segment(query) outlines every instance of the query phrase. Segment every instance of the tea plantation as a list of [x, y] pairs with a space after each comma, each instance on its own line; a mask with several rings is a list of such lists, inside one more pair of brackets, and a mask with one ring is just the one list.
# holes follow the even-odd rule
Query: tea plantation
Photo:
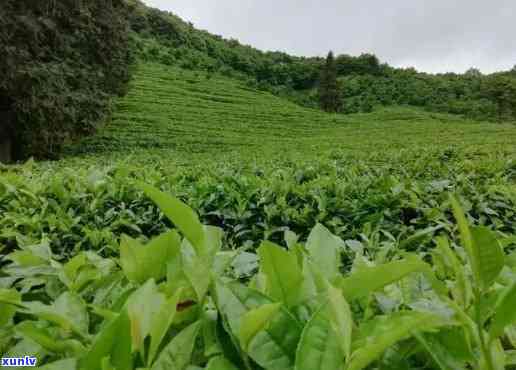
[[207, 369], [211, 370], [454, 369], [502, 370], [516, 365], [516, 124], [469, 121], [458, 116], [428, 112], [406, 107], [380, 108], [370, 113], [340, 115], [304, 108], [233, 78], [158, 64], [139, 63], [127, 95], [116, 100], [112, 115], [96, 135], [67, 146], [65, 158], [54, 162], [29, 162], [0, 168], [0, 351], [4, 359], [32, 355], [45, 370]]

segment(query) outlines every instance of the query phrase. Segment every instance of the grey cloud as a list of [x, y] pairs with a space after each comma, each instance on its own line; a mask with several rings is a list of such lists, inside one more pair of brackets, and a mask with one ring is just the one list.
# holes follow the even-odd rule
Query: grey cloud
[[318, 0], [144, 0], [149, 5], [171, 11], [200, 28], [228, 38], [232, 37], [263, 50], [280, 50], [296, 55], [325, 55], [330, 48], [336, 52], [355, 55], [365, 52], [375, 53], [382, 60], [392, 65], [406, 67], [413, 66], [419, 70], [431, 72], [464, 71], [473, 66], [485, 72], [509, 69], [516, 64], [516, 1], [508, 0]]

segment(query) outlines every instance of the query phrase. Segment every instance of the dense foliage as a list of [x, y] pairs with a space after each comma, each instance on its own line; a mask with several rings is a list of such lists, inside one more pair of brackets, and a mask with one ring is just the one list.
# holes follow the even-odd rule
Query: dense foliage
[[219, 228], [201, 225], [195, 212], [183, 203], [148, 185], [137, 184], [178, 229], [165, 232], [145, 243], [124, 235], [120, 242], [120, 258], [106, 258], [88, 250], [76, 251], [73, 258], [64, 260], [53, 252], [45, 239], [39, 244], [25, 244], [5, 257], [0, 300], [2, 319], [0, 350], [9, 358], [30, 353], [47, 365], [42, 369], [65, 370], [125, 369], [178, 370], [194, 367], [201, 369], [283, 369], [310, 370], [392, 368], [501, 370], [516, 363], [514, 356], [516, 319], [514, 312], [516, 279], [514, 252], [509, 252], [514, 236], [500, 234], [482, 226], [470, 227], [458, 201], [452, 197], [443, 206], [452, 207], [461, 242], [449, 234], [455, 227], [450, 228], [435, 239], [437, 248], [430, 252], [418, 248], [420, 236], [413, 235], [411, 244], [419, 253], [407, 253], [407, 244], [395, 244], [377, 249], [357, 241], [345, 242], [319, 223], [312, 229], [304, 243], [288, 228], [284, 234], [285, 249], [269, 241], [261, 242], [256, 254], [228, 247]]
[[387, 68], [382, 75], [350, 75], [342, 77], [343, 92], [346, 112], [371, 111], [374, 106], [408, 105], [422, 107], [432, 111], [446, 112], [464, 115], [472, 118], [502, 121], [516, 119], [516, 70], [509, 73], [500, 73], [484, 76], [478, 73], [469, 72], [463, 75], [455, 74], [431, 75], [423, 73], [419, 73], [412, 69], [395, 69]]
[[4, 138], [9, 135], [14, 142], [15, 157], [35, 156], [42, 157], [54, 156], [58, 153], [62, 144], [68, 139], [91, 133], [109, 110], [109, 95], [121, 93], [129, 77], [130, 54], [128, 29], [126, 18], [126, 6], [123, 0], [51, 1], [3, 0], [0, 12], [0, 88], [0, 132]]

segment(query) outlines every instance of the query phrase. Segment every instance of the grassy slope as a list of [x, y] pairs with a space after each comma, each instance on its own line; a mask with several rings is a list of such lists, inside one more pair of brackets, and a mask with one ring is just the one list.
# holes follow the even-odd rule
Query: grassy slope
[[113, 119], [96, 136], [85, 141], [79, 147], [79, 152], [92, 153], [103, 152], [108, 155], [143, 149], [143, 153], [156, 150], [186, 157], [193, 153], [219, 154], [225, 152], [240, 154], [275, 152], [283, 155], [287, 152], [318, 153], [334, 150], [341, 150], [367, 154], [374, 152], [378, 154], [404, 149], [421, 150], [428, 148], [445, 148], [452, 146], [476, 153], [495, 153], [512, 157], [516, 152], [516, 126], [510, 125], [468, 122], [454, 116], [435, 114], [404, 108], [381, 110], [370, 114], [334, 115], [303, 108], [269, 94], [247, 88], [242, 82], [219, 76], [209, 78], [204, 74], [156, 64], [141, 64], [131, 84], [129, 94], [117, 102]]

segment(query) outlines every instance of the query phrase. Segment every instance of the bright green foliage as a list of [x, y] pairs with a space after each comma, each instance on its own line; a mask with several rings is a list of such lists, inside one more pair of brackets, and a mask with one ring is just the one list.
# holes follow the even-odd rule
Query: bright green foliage
[[504, 264], [504, 256], [500, 245], [490, 230], [482, 227], [478, 227], [470, 229], [467, 221], [460, 205], [457, 200], [452, 197], [451, 200], [454, 214], [457, 220], [463, 244], [468, 254], [470, 264], [472, 267], [476, 282], [483, 291], [488, 288], [500, 273]]
[[[141, 248], [152, 248], [156, 240], [169, 240], [175, 257], [155, 262], [157, 272], [165, 264], [168, 272], [156, 281], [152, 272], [133, 278], [135, 263], [128, 270], [117, 256], [96, 259], [98, 281], [91, 281], [82, 288], [69, 284], [82, 270], [92, 271], [87, 252], [78, 253], [63, 264], [57, 261], [47, 244], [26, 247], [10, 255], [5, 270], [7, 278], [14, 277], [23, 289], [13, 288], [14, 280], [1, 280], [6, 287], [0, 290], [0, 308], [8, 315], [3, 327], [5, 337], [0, 343], [10, 355], [30, 350], [41, 357], [41, 364], [59, 370], [66, 365], [72, 370], [201, 369], [329, 370], [334, 369], [356, 370], [404, 365], [406, 369], [418, 368], [423, 361], [429, 369], [477, 369], [498, 370], [513, 363], [515, 278], [514, 266], [502, 259], [503, 272], [498, 268], [479, 268], [478, 277], [472, 281], [470, 304], [449, 299], [456, 294], [464, 298], [464, 279], [475, 260], [462, 257], [443, 235], [439, 237], [431, 266], [412, 252], [391, 250], [392, 257], [358, 243], [344, 242], [321, 225], [316, 225], [304, 241], [290, 242], [290, 250], [264, 240], [257, 251], [255, 276], [235, 277], [230, 265], [242, 254], [241, 250], [226, 250], [226, 241], [217, 229], [198, 225], [193, 210], [180, 201], [147, 186], [146, 192], [155, 196], [184, 236], [183, 240], [176, 231], [167, 231]], [[483, 227], [471, 227], [457, 202], [452, 201], [464, 241], [470, 241], [473, 253], [481, 253], [491, 266], [499, 266], [495, 246], [500, 247], [499, 236]], [[333, 262], [328, 255], [340, 261], [352, 260], [352, 266]], [[49, 303], [34, 300], [35, 291]], [[330, 262], [333, 270], [328, 274], [322, 269]], [[46, 290], [35, 290], [34, 280]], [[484, 251], [478, 251], [478, 245], [488, 245]], [[198, 249], [190, 243], [197, 240]]]
[[64, 370], [75, 369], [77, 365], [76, 364], [76, 360], [74, 359], [65, 359], [67, 360], [62, 360], [51, 363], [41, 367], [37, 367], [43, 370]]
[[339, 257], [344, 244], [339, 238], [329, 232], [330, 231], [320, 224], [317, 224], [313, 229], [307, 239], [306, 247], [309, 255], [314, 264], [325, 277], [330, 280], [335, 279], [339, 272], [340, 263], [340, 259]]
[[315, 312], [304, 328], [300, 341], [296, 355], [296, 361], [295, 370], [312, 370], [335, 369], [342, 368], [344, 364], [344, 359], [345, 355], [339, 343], [337, 334], [331, 324], [327, 308], [324, 304], [319, 310]]
[[185, 370], [191, 361], [192, 352], [194, 348], [196, 337], [199, 331], [200, 322], [196, 322], [184, 329], [165, 347], [151, 368], [151, 370]]
[[121, 368], [131, 368], [132, 359], [131, 352], [131, 324], [127, 312], [124, 310], [114, 319], [104, 325], [94, 340], [89, 350], [80, 361], [80, 369], [100, 370], [103, 359], [107, 357], [114, 366]]
[[409, 337], [414, 333], [435, 329], [443, 324], [436, 316], [428, 314], [408, 312], [402, 312], [390, 316], [379, 316], [372, 321], [364, 324], [357, 339], [353, 342], [355, 348], [345, 368], [347, 370], [358, 370], [363, 369], [377, 358], [383, 352], [397, 342]]
[[147, 357], [147, 363], [149, 364], [153, 362], [156, 354], [158, 353], [158, 349], [173, 322], [177, 312], [177, 307], [180, 297], [181, 291], [180, 289], [177, 293], [162, 304], [157, 312], [155, 317], [152, 318], [152, 322], [149, 333], [151, 340], [149, 350], [149, 354]]
[[504, 329], [508, 326], [516, 323], [516, 281], [511, 286], [507, 287], [501, 294], [500, 298], [496, 304], [494, 310], [495, 313], [492, 319], [492, 322], [490, 330], [490, 337], [494, 339], [503, 335]]
[[411, 260], [409, 261], [398, 261], [392, 262], [382, 265], [371, 267], [363, 267], [348, 277], [339, 279], [338, 286], [342, 289], [345, 299], [354, 299], [365, 296], [381, 289], [390, 284], [397, 281], [414, 272], [422, 272], [426, 271], [427, 267], [423, 262]]
[[238, 368], [234, 366], [231, 362], [223, 357], [219, 356], [220, 357], [215, 357], [210, 360], [206, 367], [206, 370], [238, 370]]
[[179, 258], [180, 248], [180, 240], [176, 230], [163, 234], [150, 241], [147, 245], [143, 246], [138, 241], [126, 236], [122, 236], [120, 247], [120, 263], [125, 274], [128, 280], [139, 283], [143, 283], [152, 278], [158, 281], [165, 277], [167, 269], [167, 263], [174, 258]]
[[265, 278], [265, 292], [274, 300], [283, 303], [289, 307], [293, 306], [299, 302], [299, 296], [302, 279], [302, 273], [298, 263], [296, 255], [292, 251], [287, 251], [278, 246], [268, 242], [264, 242], [257, 250], [260, 260], [261, 272]]
[[342, 292], [332, 286], [328, 287], [329, 305], [331, 313], [330, 318], [333, 328], [342, 351], [346, 358], [350, 358], [352, 340], [353, 320], [352, 313], [348, 302], [343, 298]]
[[80, 297], [70, 292], [64, 292], [49, 306], [38, 301], [22, 303], [26, 312], [37, 317], [55, 324], [59, 326], [64, 330], [70, 330], [83, 337], [87, 336], [89, 323], [89, 317], [86, 308], [86, 306]]
[[269, 321], [273, 318], [281, 307], [281, 303], [277, 303], [273, 304], [265, 304], [246, 313], [241, 319], [239, 338], [242, 348], [247, 349], [250, 341], [253, 338], [268, 325]]
[[[275, 369], [285, 369], [293, 367], [296, 349], [301, 333], [300, 325], [290, 312], [281, 306], [277, 313], [249, 342], [247, 352], [251, 358], [263, 367]], [[237, 283], [224, 284], [218, 282], [216, 287], [217, 305], [222, 315], [227, 322], [233, 336], [237, 337], [241, 332], [242, 319], [249, 311], [273, 302], [269, 298], [256, 291]]]
[[[112, 119], [93, 136], [70, 148], [72, 152], [91, 154], [97, 152], [122, 152], [125, 159], [128, 152], [145, 150], [158, 153], [154, 160], [165, 157], [169, 160], [184, 162], [193, 154], [209, 153], [202, 161], [224, 162], [218, 160], [225, 153], [237, 152], [253, 161], [259, 158], [269, 159], [271, 149], [283, 155], [289, 152], [300, 152], [319, 155], [329, 150], [344, 149], [351, 152], [374, 153], [398, 152], [407, 148], [418, 149], [414, 155], [422, 155], [422, 148], [449, 150], [454, 157], [459, 149], [480, 150], [487, 149], [492, 154], [507, 146], [509, 153], [514, 142], [514, 125], [505, 124], [473, 123], [457, 116], [426, 112], [408, 108], [384, 108], [365, 115], [335, 115], [301, 107], [286, 100], [264, 92], [250, 89], [241, 81], [217, 75], [207, 80], [205, 74], [153, 63], [142, 63], [137, 66], [127, 95], [117, 100]], [[489, 146], [493, 141], [502, 146]], [[383, 155], [379, 160], [386, 161]]]
[[163, 213], [170, 219], [197, 250], [197, 252], [201, 254], [206, 253], [204, 242], [204, 231], [198, 217], [192, 209], [188, 207], [183, 203], [172, 197], [159, 191], [151, 186], [144, 184], [140, 185], [144, 190], [147, 196], [155, 202], [160, 208]]

